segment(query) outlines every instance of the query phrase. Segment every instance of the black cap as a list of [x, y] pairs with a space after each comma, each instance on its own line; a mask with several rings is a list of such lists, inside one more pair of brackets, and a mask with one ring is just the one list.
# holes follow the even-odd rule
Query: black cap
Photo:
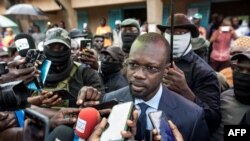
[[109, 47], [105, 50], [101, 51], [101, 53], [105, 53], [109, 54], [112, 58], [122, 63], [124, 59], [124, 54], [120, 47], [117, 47], [111, 46]]
[[70, 38], [84, 37], [85, 37], [88, 35], [81, 32], [81, 31], [75, 28], [74, 28], [70, 30], [69, 33]]

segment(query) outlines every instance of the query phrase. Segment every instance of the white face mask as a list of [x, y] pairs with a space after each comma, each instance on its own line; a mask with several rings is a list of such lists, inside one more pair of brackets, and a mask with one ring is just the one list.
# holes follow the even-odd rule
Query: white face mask
[[[191, 37], [191, 33], [189, 32], [187, 33], [186, 33], [182, 35], [174, 35], [173, 38], [174, 39], [173, 44], [173, 58], [179, 58], [185, 55], [191, 51], [192, 47], [191, 42], [190, 44]], [[170, 34], [169, 34], [165, 32], [164, 35], [164, 36], [169, 43], [170, 43]]]

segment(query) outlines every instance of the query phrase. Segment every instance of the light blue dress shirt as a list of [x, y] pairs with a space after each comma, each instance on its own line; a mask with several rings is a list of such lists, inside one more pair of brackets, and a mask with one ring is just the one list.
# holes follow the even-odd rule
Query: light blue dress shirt
[[148, 130], [152, 130], [153, 128], [153, 127], [148, 115], [149, 112], [154, 112], [158, 110], [159, 103], [161, 98], [162, 92], [163, 91], [162, 88], [162, 84], [160, 84], [160, 87], [155, 96], [150, 99], [149, 101], [145, 101], [141, 99], [135, 98], [134, 105], [135, 103], [135, 106], [139, 113], [138, 112], [139, 116], [141, 111], [139, 106], [138, 105], [138, 104], [143, 102], [149, 106], [150, 107], [146, 110], [147, 118], [147, 128]]

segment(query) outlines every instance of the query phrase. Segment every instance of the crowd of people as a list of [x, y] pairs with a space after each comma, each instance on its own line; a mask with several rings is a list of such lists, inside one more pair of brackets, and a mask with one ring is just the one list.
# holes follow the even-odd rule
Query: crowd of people
[[[29, 61], [27, 56], [22, 56], [15, 36], [11, 28], [6, 29], [7, 34], [1, 35], [0, 68], [0, 140], [33, 141], [41, 140], [56, 141], [78, 140], [79, 136], [73, 132], [70, 139], [63, 137], [64, 132], [58, 129], [65, 125], [65, 130], [69, 128], [76, 131], [77, 116], [82, 108], [93, 107], [114, 100], [120, 103], [132, 101], [134, 105], [131, 118], [126, 123], [129, 130], [121, 131], [121, 135], [124, 139], [143, 141], [152, 140], [156, 141], [172, 139], [178, 141], [224, 141], [224, 125], [245, 125], [249, 123], [250, 97], [249, 91], [250, 77], [250, 32], [245, 20], [240, 23], [238, 17], [222, 18], [217, 14], [212, 14], [212, 20], [207, 30], [200, 25], [202, 15], [197, 13], [190, 18], [181, 13], [174, 13], [173, 50], [170, 46], [171, 38], [171, 17], [168, 17], [166, 25], [156, 25], [162, 34], [147, 32], [146, 25], [141, 26], [137, 20], [132, 18], [115, 21], [115, 29], [111, 29], [106, 23], [106, 18], [100, 18], [100, 24], [93, 35], [88, 29], [87, 24], [84, 24], [84, 31], [74, 28], [67, 31], [63, 22], [57, 26], [49, 27], [45, 34], [41, 32], [39, 26], [32, 24], [27, 35], [31, 37], [34, 47], [29, 47], [38, 50], [40, 55], [51, 62], [46, 79], [41, 85], [42, 89], [36, 90], [26, 89], [30, 83], [45, 74], [36, 66], [41, 66], [41, 62], [37, 61], [33, 66], [23, 67]], [[34, 110], [49, 119], [50, 133], [44, 140], [44, 134], [38, 134], [40, 129], [30, 120], [25, 118], [24, 109]], [[99, 123], [85, 140], [94, 141], [99, 141], [103, 132], [109, 123], [106, 119], [113, 109], [101, 107], [100, 114]], [[169, 120], [162, 126], [169, 126], [168, 137], [164, 136], [152, 123], [148, 113], [161, 110]], [[63, 97], [65, 91], [70, 94], [71, 98]], [[24, 86], [23, 90], [13, 88]], [[60, 132], [55, 138], [54, 131]], [[16, 95], [10, 98], [6, 95]]]

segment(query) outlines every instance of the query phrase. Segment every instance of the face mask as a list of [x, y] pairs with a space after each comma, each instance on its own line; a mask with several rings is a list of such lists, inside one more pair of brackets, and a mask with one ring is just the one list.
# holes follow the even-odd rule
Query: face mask
[[234, 70], [233, 75], [234, 91], [236, 99], [242, 103], [246, 104], [250, 104], [250, 86], [249, 88], [250, 80], [250, 74], [243, 73], [236, 71], [235, 72]]
[[130, 47], [131, 49], [132, 44], [137, 37], [138, 37], [139, 33], [130, 33], [122, 32], [122, 36], [121, 34], [123, 43], [122, 47], [122, 49], [125, 53], [129, 53], [130, 51]]
[[[188, 33], [181, 35], [174, 35], [173, 38], [174, 39], [173, 44], [173, 58], [179, 58], [185, 55], [191, 51], [192, 47], [191, 42], [190, 44], [191, 40], [191, 34], [189, 31]], [[164, 36], [169, 43], [170, 43], [170, 34], [166, 33], [164, 33]]]
[[46, 47], [44, 49], [45, 57], [46, 55], [47, 59], [52, 61], [52, 63], [50, 69], [52, 71], [56, 72], [60, 72], [64, 70], [68, 65], [67, 63], [70, 59], [71, 54], [71, 50], [67, 48], [68, 49], [58, 52], [56, 52], [51, 50]]
[[115, 73], [121, 70], [121, 63], [113, 62], [101, 62], [101, 70], [103, 74], [107, 74], [107, 75]]

